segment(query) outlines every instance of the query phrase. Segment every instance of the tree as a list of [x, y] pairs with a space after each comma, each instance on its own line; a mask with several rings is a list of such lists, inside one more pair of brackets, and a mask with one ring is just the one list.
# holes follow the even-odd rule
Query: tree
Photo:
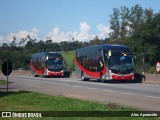
[[61, 50], [68, 52], [68, 48], [69, 44], [67, 41], [62, 41], [61, 43], [60, 41]]
[[53, 43], [51, 43], [51, 47], [49, 51], [55, 51], [53, 52], [60, 51], [61, 51], [61, 47], [60, 44], [59, 44], [55, 42]]
[[[159, 56], [160, 46], [160, 34], [159, 36], [160, 30], [160, 13], [157, 14], [156, 13], [154, 17], [148, 17], [148, 19], [145, 19], [145, 22], [141, 23], [141, 25], [135, 29], [131, 38], [132, 45], [131, 46], [134, 51], [139, 54], [143, 54], [143, 58], [145, 55], [146, 61], [147, 63], [152, 66], [156, 63], [156, 61], [160, 60], [160, 54]], [[142, 59], [142, 56], [141, 57]]]
[[9, 47], [7, 43], [3, 43], [2, 46], [2, 50], [5, 50], [9, 48]]
[[48, 40], [46, 40], [45, 43], [46, 45], [50, 45], [52, 42], [52, 40], [50, 39]]
[[19, 46], [24, 45], [27, 39], [26, 38], [22, 38], [21, 40], [20, 38]]
[[42, 52], [43, 51], [44, 52], [46, 47], [45, 46], [44, 42], [41, 40], [39, 42], [35, 43], [35, 47], [38, 52]]
[[156, 14], [154, 14], [152, 9], [143, 9], [140, 5], [136, 5], [130, 8], [129, 8], [125, 6], [121, 6], [120, 8], [114, 8], [112, 13], [110, 23], [111, 23], [111, 27], [112, 33], [111, 31], [110, 36], [111, 40], [110, 43], [114, 43], [125, 44], [129, 46], [132, 50], [135, 56], [138, 56], [136, 62], [136, 64], [142, 65], [142, 59], [144, 59], [146, 64], [150, 66], [151, 66], [155, 65], [156, 61], [160, 60], [160, 53], [159, 55], [160, 47], [160, 34], [159, 36], [160, 30], [160, 13]]
[[120, 25], [120, 35], [121, 39], [126, 39], [126, 38], [128, 35], [129, 19], [129, 16], [130, 12], [129, 8], [125, 6], [121, 6], [120, 9], [121, 22]]
[[45, 51], [51, 51], [52, 49], [51, 50], [52, 46], [52, 40], [51, 39], [47, 39], [44, 44], [45, 44]]
[[104, 42], [97, 37], [99, 36], [95, 36], [92, 41], [91, 39], [90, 41], [90, 45], [95, 45], [102, 44]]
[[110, 37], [111, 39], [115, 39], [119, 38], [119, 36], [120, 32], [119, 34], [120, 29], [120, 25], [119, 18], [120, 20], [119, 15], [120, 17], [119, 9], [115, 8], [113, 10], [113, 14], [109, 17], [111, 17], [110, 23], [111, 27], [109, 28], [113, 31], [110, 33]]
[[148, 20], [152, 18], [153, 14], [153, 10], [151, 9], [146, 9], [144, 10], [141, 6], [137, 4], [138, 5], [132, 6], [134, 7], [129, 8], [125, 6], [121, 6], [120, 8], [114, 8], [113, 11], [112, 15], [110, 15], [111, 19], [110, 21], [111, 27], [110, 27], [112, 31], [110, 34], [110, 38], [113, 40], [120, 39], [118, 40], [128, 39], [128, 37], [130, 37], [137, 28], [141, 26], [140, 25], [144, 23]]
[[16, 45], [16, 38], [17, 37], [13, 36], [13, 39], [11, 43], [10, 44], [11, 47], [15, 47]]
[[[28, 51], [34, 51], [36, 48], [35, 49], [36, 39], [33, 39], [28, 34], [26, 40], [28, 42], [26, 43], [25, 48], [26, 50], [28, 50]], [[28, 41], [27, 40], [28, 40]]]
[[140, 24], [144, 22], [144, 12], [143, 8], [139, 5], [138, 4], [136, 5], [135, 6], [131, 8], [129, 18], [129, 20], [132, 24], [130, 26], [133, 30], [139, 26]]
[[26, 50], [32, 50], [34, 47], [34, 43], [31, 41], [27, 41], [26, 45], [25, 46]]

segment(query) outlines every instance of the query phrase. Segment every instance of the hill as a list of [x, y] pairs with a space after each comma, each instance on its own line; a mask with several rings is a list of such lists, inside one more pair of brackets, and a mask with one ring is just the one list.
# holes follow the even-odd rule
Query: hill
[[75, 50], [71, 50], [73, 51], [62, 51], [60, 52], [65, 59], [66, 61], [66, 65], [65, 69], [70, 71], [74, 71], [74, 58]]

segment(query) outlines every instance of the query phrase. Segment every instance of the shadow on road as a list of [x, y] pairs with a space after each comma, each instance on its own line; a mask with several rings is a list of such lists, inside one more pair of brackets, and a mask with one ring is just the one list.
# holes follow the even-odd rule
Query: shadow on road
[[69, 78], [71, 76], [72, 72], [68, 71], [65, 71], [64, 74], [63, 78]]
[[146, 79], [145, 75], [143, 75], [139, 73], [135, 73], [134, 75], [134, 79], [133, 82], [136, 83], [143, 83]]

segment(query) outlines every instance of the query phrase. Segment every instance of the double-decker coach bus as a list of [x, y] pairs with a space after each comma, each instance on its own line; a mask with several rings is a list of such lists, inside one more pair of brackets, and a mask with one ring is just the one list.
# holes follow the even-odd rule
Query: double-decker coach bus
[[60, 53], [56, 52], [39, 52], [41, 53], [36, 53], [31, 56], [31, 71], [34, 76], [63, 76], [64, 74], [64, 59]]
[[133, 80], [134, 78], [134, 67], [132, 54], [128, 47], [124, 45], [110, 44], [104, 44], [100, 45], [95, 45], [83, 48], [77, 49], [75, 55], [75, 73], [77, 77], [81, 77], [82, 80], [88, 80], [91, 78], [97, 79], [103, 82], [106, 80], [124, 80], [122, 81], [129, 80]]

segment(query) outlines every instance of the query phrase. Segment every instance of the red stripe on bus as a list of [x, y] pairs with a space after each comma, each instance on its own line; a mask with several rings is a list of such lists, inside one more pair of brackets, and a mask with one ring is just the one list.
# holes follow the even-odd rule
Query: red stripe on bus
[[[81, 65], [79, 63], [76, 59], [75, 57], [75, 62], [76, 64], [80, 69], [82, 71], [89, 76], [93, 77], [94, 78], [99, 78], [100, 76], [100, 72], [93, 72], [88, 70]], [[103, 75], [106, 74], [106, 67], [105, 65], [102, 71], [101, 71]]]
[[35, 68], [33, 64], [31, 64], [32, 69], [37, 73], [37, 74], [42, 75], [43, 72], [46, 71], [46, 67], [45, 66], [43, 70], [39, 70]]

